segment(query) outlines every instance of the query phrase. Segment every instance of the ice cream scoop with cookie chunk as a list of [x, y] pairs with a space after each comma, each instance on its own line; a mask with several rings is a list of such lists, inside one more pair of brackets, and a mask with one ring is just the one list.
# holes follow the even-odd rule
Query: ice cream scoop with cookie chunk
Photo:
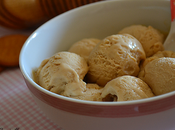
[[148, 26], [138, 25], [134, 25], [126, 27], [120, 31], [119, 30], [119, 34], [125, 34], [125, 33], [129, 34], [133, 36], [137, 39], [139, 40], [143, 47], [147, 57], [149, 57], [153, 55], [154, 54], [159, 51], [163, 51], [164, 50], [163, 43], [165, 39], [165, 36], [159, 31], [151, 26], [146, 27]]
[[122, 77], [118, 77], [108, 82], [105, 86], [102, 92], [101, 96], [103, 101], [126, 101], [142, 99], [150, 97], [153, 97], [154, 95], [149, 87], [145, 82], [138, 78], [133, 76], [120, 76]]
[[92, 84], [88, 83], [86, 86], [86, 90], [83, 95], [81, 95], [77, 97], [74, 98], [84, 100], [93, 101], [102, 101], [101, 95], [103, 88], [104, 87], [101, 87], [96, 84]]
[[36, 75], [36, 79], [39, 85], [40, 85], [44, 88], [55, 93], [69, 97], [73, 97], [78, 96], [83, 94], [86, 89], [86, 84], [83, 80], [83, 79], [86, 74], [88, 70], [88, 67], [86, 62], [85, 59], [74, 53], [66, 52], [59, 52], [57, 53], [48, 59], [44, 60], [41, 64], [37, 71]]
[[121, 76], [126, 75], [130, 75], [137, 76], [139, 72], [139, 65], [140, 61], [145, 59], [146, 58], [145, 53], [142, 47], [142, 46], [138, 40], [132, 36], [128, 34], [124, 34], [122, 35], [112, 35], [107, 37], [97, 44], [90, 54], [89, 57], [88, 61], [89, 69], [87, 76], [88, 82], [91, 82], [96, 83], [101, 86], [105, 86], [106, 83], [115, 78]]

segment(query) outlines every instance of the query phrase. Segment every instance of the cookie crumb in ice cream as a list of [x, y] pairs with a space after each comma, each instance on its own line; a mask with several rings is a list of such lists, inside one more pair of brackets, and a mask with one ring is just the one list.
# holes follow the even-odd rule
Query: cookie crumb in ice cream
[[94, 38], [89, 38], [83, 39], [73, 44], [68, 51], [59, 52], [47, 59], [43, 60], [39, 67], [34, 73], [34, 80], [42, 87], [54, 93], [71, 98], [89, 101], [112, 102], [137, 100], [147, 98], [167, 93], [175, 90], [175, 52], [163, 50], [164, 35], [151, 26], [133, 25], [123, 29], [117, 34], [108, 36], [102, 40]]
[[104, 87], [101, 87], [96, 84], [92, 84], [88, 83], [87, 85], [86, 83], [86, 89], [83, 95], [82, 95], [75, 97], [75, 98], [83, 100], [94, 101], [102, 101], [101, 95], [103, 88]]
[[118, 77], [108, 82], [105, 86], [102, 92], [101, 96], [103, 101], [124, 101], [135, 100], [142, 99], [150, 97], [153, 97], [154, 95], [149, 87], [145, 82], [140, 79], [133, 76], [120, 76], [122, 77]]

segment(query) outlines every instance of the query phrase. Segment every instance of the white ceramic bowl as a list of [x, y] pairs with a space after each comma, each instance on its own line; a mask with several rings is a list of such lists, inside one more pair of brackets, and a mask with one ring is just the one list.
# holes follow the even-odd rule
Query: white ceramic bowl
[[168, 32], [170, 27], [171, 18], [170, 17], [170, 6], [169, 1], [162, 0], [156, 1], [124, 1], [107, 1], [99, 2], [81, 7], [62, 14], [49, 21], [36, 30], [28, 39], [21, 50], [20, 59], [20, 67], [27, 85], [34, 99], [38, 105], [51, 120], [66, 130], [171, 130], [175, 129], [175, 92], [168, 93], [163, 95], [141, 100], [118, 102], [97, 102], [77, 100], [61, 96], [48, 91], [39, 86], [33, 81], [32, 72], [34, 70], [40, 65], [41, 61], [51, 56], [57, 52], [68, 49], [72, 43], [73, 43], [84, 38], [103, 38], [110, 35], [115, 34], [124, 27], [134, 24], [150, 25], [164, 32]]

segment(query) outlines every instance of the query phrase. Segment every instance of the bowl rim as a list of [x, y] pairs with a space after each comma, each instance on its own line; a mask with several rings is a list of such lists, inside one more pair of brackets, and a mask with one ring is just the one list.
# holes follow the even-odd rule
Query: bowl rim
[[[99, 4], [103, 4], [106, 3], [119, 1], [122, 2], [131, 2], [131, 1], [131, 0], [110, 0], [111, 1], [101, 1], [82, 6], [71, 10], [61, 14], [55, 17], [43, 24], [34, 31], [28, 38], [24, 44], [21, 50], [19, 58], [19, 66], [22, 73], [22, 74], [27, 81], [34, 87], [40, 91], [50, 96], [64, 100], [77, 103], [84, 104], [96, 105], [109, 106], [114, 106], [127, 105], [131, 105], [144, 103], [151, 102], [159, 100], [170, 97], [175, 95], [175, 91], [174, 91], [164, 94], [152, 97], [143, 99], [129, 101], [111, 102], [107, 102], [93, 101], [89, 101], [85, 100], [77, 99], [72, 98], [63, 96], [49, 91], [43, 88], [36, 83], [27, 73], [25, 69], [25, 67], [23, 63], [23, 56], [26, 49], [32, 38], [36, 36], [41, 27], [42, 28], [51, 21], [55, 20], [57, 18], [62, 16], [73, 12], [79, 10], [87, 8], [91, 6], [95, 6]], [[132, 0], [136, 2], [144, 2], [144, 1], [136, 0]], [[168, 2], [168, 0], [159, 0], [159, 2], [161, 1]], [[151, 2], [155, 2], [156, 0], [155, 1], [149, 0], [147, 1]], [[146, 0], [145, 1], [146, 2]]]

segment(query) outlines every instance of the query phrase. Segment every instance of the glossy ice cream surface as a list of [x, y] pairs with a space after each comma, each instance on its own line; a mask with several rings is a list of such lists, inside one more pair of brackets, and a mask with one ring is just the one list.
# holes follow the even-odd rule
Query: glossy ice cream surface
[[163, 43], [165, 39], [165, 36], [159, 31], [151, 26], [145, 27], [147, 26], [139, 25], [132, 25], [127, 27], [126, 27], [120, 31], [119, 30], [119, 34], [126, 34], [124, 33], [130, 34], [135, 37], [135, 38], [139, 40], [143, 47], [147, 57], [149, 57], [153, 55], [154, 54], [159, 51], [163, 51], [164, 50]]
[[[175, 53], [171, 51], [160, 51], [164, 49], [163, 48], [162, 43], [164, 38], [162, 34], [157, 30], [150, 26], [146, 27], [141, 25], [132, 25], [134, 26], [127, 27], [120, 31], [119, 34], [108, 36], [102, 40], [101, 40], [95, 38], [83, 39], [73, 44], [67, 52], [59, 52], [54, 55], [48, 59], [45, 59], [41, 64], [37, 71], [36, 75], [37, 83], [44, 88], [52, 92], [65, 96], [83, 100], [94, 101], [123, 101], [136, 100], [151, 97], [155, 95], [158, 95], [173, 91], [175, 90], [175, 77], [174, 73], [175, 67]], [[130, 34], [126, 34], [126, 32]]]
[[96, 83], [101, 86], [105, 86], [106, 83], [115, 78], [121, 76], [126, 75], [130, 75], [137, 76], [139, 72], [139, 65], [140, 61], [145, 59], [146, 58], [145, 53], [142, 47], [142, 46], [138, 40], [132, 36], [128, 34], [124, 34], [122, 35], [112, 35], [105, 38], [99, 43], [97, 45], [92, 51], [89, 56], [88, 62], [89, 68], [89, 70], [87, 76], [89, 82], [93, 82]]

